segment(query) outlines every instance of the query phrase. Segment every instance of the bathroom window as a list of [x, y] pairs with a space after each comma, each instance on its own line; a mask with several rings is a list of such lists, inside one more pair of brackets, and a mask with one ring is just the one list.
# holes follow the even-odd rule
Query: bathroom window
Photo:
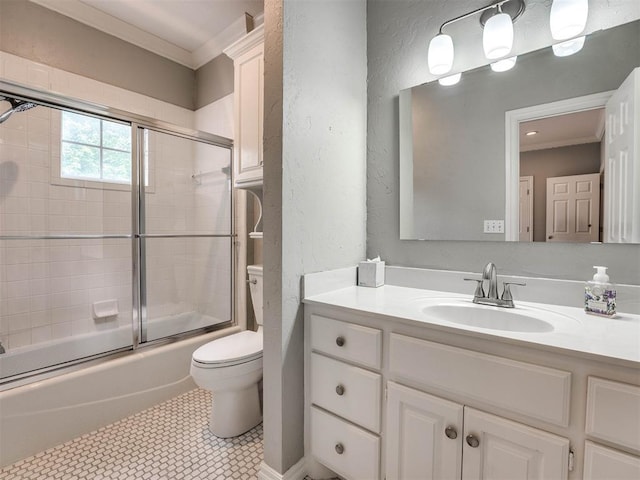
[[60, 174], [61, 178], [125, 184], [131, 184], [131, 129], [129, 125], [71, 112], [63, 111], [61, 122], [61, 143]]
[[[74, 112], [51, 109], [51, 130], [59, 132], [58, 140], [52, 142], [52, 155], [57, 161], [52, 162], [51, 183], [55, 185], [112, 190], [129, 191], [131, 183], [132, 147], [132, 128], [130, 124]], [[146, 192], [154, 193], [152, 161], [149, 154], [150, 139], [146, 128], [142, 144], [145, 165], [144, 180]]]

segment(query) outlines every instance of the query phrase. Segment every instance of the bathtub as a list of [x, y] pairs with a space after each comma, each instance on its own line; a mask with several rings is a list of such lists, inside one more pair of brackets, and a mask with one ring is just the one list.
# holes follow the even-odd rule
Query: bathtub
[[[131, 346], [132, 338], [132, 326], [121, 326], [89, 333], [26, 346], [8, 351], [0, 356], [0, 381], [24, 372], [30, 372], [84, 358], [100, 353], [113, 351]], [[219, 324], [225, 321], [193, 312], [188, 312], [180, 314], [155, 318], [147, 322], [147, 339], [153, 340], [167, 337], [185, 332]]]
[[[142, 348], [112, 359], [108, 359], [56, 376], [0, 392], [0, 468], [118, 420], [196, 387], [189, 375], [191, 355], [194, 350], [208, 341], [240, 331], [240, 327], [230, 327], [221, 330], [162, 345]], [[3, 370], [15, 367], [19, 361], [35, 365], [47, 358], [47, 366], [54, 359], [62, 359], [71, 352], [77, 359], [87, 349], [90, 355], [98, 342], [130, 341], [131, 328], [119, 328], [44, 345], [35, 345], [2, 355]], [[149, 322], [148, 336], [170, 333], [172, 328], [164, 322]], [[175, 322], [188, 322], [188, 318], [173, 318]], [[154, 323], [165, 332], [154, 331]], [[102, 348], [111, 344], [101, 343]], [[123, 340], [126, 333], [130, 339]]]

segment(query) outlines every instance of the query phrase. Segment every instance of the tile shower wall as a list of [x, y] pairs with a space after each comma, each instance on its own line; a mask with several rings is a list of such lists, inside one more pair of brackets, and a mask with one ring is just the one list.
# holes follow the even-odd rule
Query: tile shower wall
[[[125, 239], [59, 240], [0, 241], [0, 342], [9, 349], [128, 324], [131, 320], [131, 243]], [[14, 115], [0, 127], [0, 235], [51, 234], [125, 234], [130, 232], [130, 192], [106, 190], [54, 185], [50, 163], [59, 149], [59, 124], [54, 110], [39, 107]], [[217, 218], [218, 212], [229, 212], [228, 192], [223, 173], [197, 183], [191, 176], [197, 171], [219, 171], [230, 161], [228, 151], [207, 146], [206, 152], [200, 156], [191, 143], [177, 137], [152, 133], [150, 143], [153, 184], [152, 192], [147, 195], [149, 222], [147, 231], [180, 233], [213, 228], [212, 219], [224, 224], [224, 214]], [[152, 282], [167, 282], [159, 291], [153, 314], [174, 313], [178, 304], [181, 312], [192, 310], [224, 319], [228, 318], [230, 250], [219, 248], [219, 241], [181, 240], [150, 249], [152, 268], [173, 273], [173, 278], [151, 276]], [[195, 113], [176, 106], [0, 52], [0, 78], [192, 128]], [[94, 321], [91, 315], [91, 303], [108, 299], [118, 299], [120, 313], [116, 319]], [[211, 251], [224, 258], [207, 258]], [[162, 295], [169, 287], [173, 288], [171, 296]], [[181, 281], [186, 278], [198, 279], [188, 284]]]

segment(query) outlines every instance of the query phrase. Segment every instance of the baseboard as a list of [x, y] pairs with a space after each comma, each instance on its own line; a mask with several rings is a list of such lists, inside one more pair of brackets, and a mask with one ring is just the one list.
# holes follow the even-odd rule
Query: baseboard
[[262, 462], [257, 476], [258, 480], [303, 480], [306, 475], [305, 458], [303, 457], [283, 474], [279, 473], [270, 467], [264, 462]]

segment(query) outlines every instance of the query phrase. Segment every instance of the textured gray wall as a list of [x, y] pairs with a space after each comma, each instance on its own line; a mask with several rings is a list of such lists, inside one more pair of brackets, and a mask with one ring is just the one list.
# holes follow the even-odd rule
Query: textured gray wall
[[550, 149], [521, 152], [520, 157], [520, 176], [534, 176], [534, 182], [534, 242], [546, 242], [546, 178], [594, 173], [599, 173], [601, 158], [601, 143], [591, 143]]
[[264, 209], [265, 219], [264, 246], [265, 303], [264, 312], [264, 374], [265, 462], [279, 472], [285, 472], [303, 456], [303, 322], [300, 288], [302, 274], [353, 265], [363, 258], [365, 253], [366, 121], [366, 0], [339, 1], [315, 0], [308, 1], [266, 0], [265, 5], [265, 58]]
[[414, 238], [444, 240], [503, 240], [497, 234], [483, 234], [483, 219], [505, 219], [505, 112], [517, 109], [616, 89], [640, 62], [640, 20], [591, 35], [581, 53], [567, 58], [557, 58], [549, 47], [520, 57], [514, 69], [502, 74], [496, 74], [486, 67], [465, 73], [459, 85], [445, 88], [434, 82], [411, 88], [413, 118], [413, 144]]
[[26, 0], [0, 0], [0, 50], [60, 69], [100, 81], [177, 105], [194, 110], [195, 71], [155, 54]]
[[[435, 35], [442, 22], [486, 4], [484, 0], [449, 0], [415, 1], [369, 0], [367, 13], [368, 59], [367, 256], [380, 255], [391, 264], [479, 272], [487, 261], [496, 262], [500, 273], [581, 280], [590, 278], [594, 260], [609, 267], [614, 282], [640, 284], [640, 245], [592, 245], [495, 242], [399, 241], [399, 192], [398, 91], [431, 80], [426, 64], [426, 52], [430, 38]], [[548, 17], [549, 1], [531, 0], [523, 17], [516, 24], [516, 41], [529, 46], [521, 51], [532, 51], [550, 43], [550, 36], [545, 28], [539, 27]], [[613, 25], [640, 18], [640, 3], [635, 0], [611, 0], [607, 2], [590, 2], [590, 23], [594, 18]], [[466, 22], [456, 35], [463, 40], [464, 48], [460, 46], [461, 55], [453, 67], [461, 70], [476, 67], [482, 59], [480, 34]]]

